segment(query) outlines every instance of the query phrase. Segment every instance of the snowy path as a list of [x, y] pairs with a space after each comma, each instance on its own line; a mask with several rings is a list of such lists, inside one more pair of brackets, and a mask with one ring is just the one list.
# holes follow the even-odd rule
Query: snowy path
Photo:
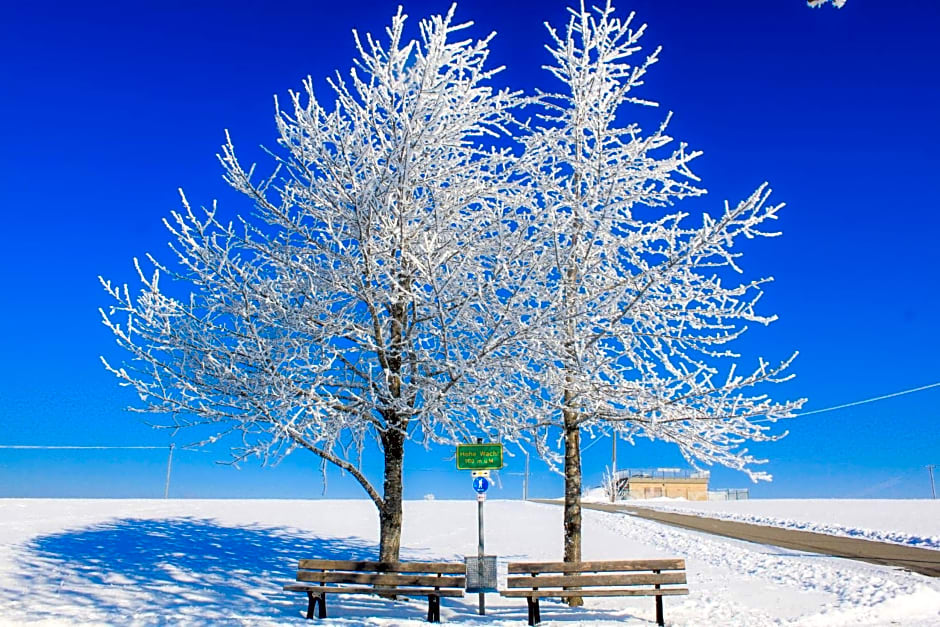
[[[676, 499], [624, 500], [622, 504], [665, 511], [781, 528], [870, 540], [940, 550], [940, 500], [837, 499], [760, 499], [733, 501], [688, 501]], [[607, 502], [600, 494], [595, 502]]]
[[583, 503], [583, 507], [603, 511], [628, 514], [684, 528], [756, 543], [826, 555], [859, 560], [908, 570], [933, 577], [940, 577], [940, 551], [912, 546], [837, 535], [822, 534], [795, 529], [753, 524], [676, 512], [657, 510], [624, 504]]
[[[302, 624], [303, 596], [283, 593], [279, 586], [292, 578], [298, 557], [372, 558], [375, 552], [377, 517], [369, 501], [180, 501], [0, 500], [0, 623], [163, 625], [168, 624], [254, 625]], [[666, 623], [678, 626], [743, 625], [940, 625], [940, 581], [877, 566], [719, 538], [617, 514], [587, 511], [585, 517], [584, 559], [664, 557], [686, 557], [691, 595], [665, 599]], [[506, 560], [558, 560], [561, 555], [561, 507], [513, 501], [491, 501], [486, 504], [487, 550]], [[403, 559], [457, 559], [476, 552], [475, 501], [422, 501], [406, 503]], [[550, 601], [541, 610], [546, 625], [652, 625], [654, 600], [647, 598], [589, 599], [585, 608], [574, 610]], [[395, 603], [373, 598], [338, 597], [331, 604], [331, 617], [321, 625], [425, 625], [426, 601]], [[475, 615], [475, 595], [441, 604], [445, 624], [525, 626], [525, 604], [488, 594], [488, 616]]]

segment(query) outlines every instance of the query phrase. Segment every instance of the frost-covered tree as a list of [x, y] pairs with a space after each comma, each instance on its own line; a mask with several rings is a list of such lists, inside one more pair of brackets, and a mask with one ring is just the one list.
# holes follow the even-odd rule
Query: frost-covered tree
[[[500, 437], [516, 403], [493, 383], [517, 329], [510, 315], [529, 256], [522, 217], [511, 218], [510, 151], [486, 146], [500, 134], [518, 95], [489, 87], [489, 78], [500, 69], [486, 68], [489, 39], [450, 41], [466, 24], [453, 24], [454, 6], [448, 14], [421, 21], [419, 39], [407, 42], [403, 35], [405, 18], [400, 9], [387, 30], [387, 42], [355, 36], [359, 54], [351, 73], [329, 81], [336, 100], [327, 107], [318, 100], [309, 78], [286, 110], [277, 105], [278, 149], [272, 152], [279, 165], [271, 175], [260, 178], [240, 163], [230, 138], [219, 155], [227, 183], [253, 201], [253, 213], [232, 223], [222, 219], [216, 209], [193, 210], [187, 202], [166, 221], [176, 261], [168, 265], [148, 255], [152, 274], [135, 261], [142, 286], [139, 293], [101, 279], [115, 303], [101, 315], [131, 359], [107, 368], [140, 395], [139, 411], [169, 413], [171, 427], [204, 426], [210, 442], [230, 433], [240, 437], [232, 452], [235, 462], [255, 455], [271, 463], [300, 447], [356, 478], [379, 510], [381, 560], [398, 560], [402, 509], [402, 468], [406, 441], [453, 442], [484, 434]], [[374, 441], [385, 457], [381, 486], [361, 470], [362, 453]]]
[[636, 60], [644, 27], [633, 28], [633, 16], [619, 20], [609, 2], [602, 8], [574, 10], [563, 34], [550, 27], [552, 63], [546, 69], [564, 85], [558, 93], [542, 94], [543, 108], [530, 128], [523, 160], [543, 243], [535, 259], [544, 292], [527, 300], [535, 316], [551, 311], [551, 323], [540, 322], [539, 332], [527, 338], [530, 360], [518, 368], [532, 392], [528, 406], [537, 428], [557, 429], [563, 442], [565, 483], [564, 560], [579, 562], [581, 534], [581, 474], [580, 439], [582, 430], [611, 430], [622, 438], [641, 436], [673, 442], [691, 463], [718, 463], [745, 471], [753, 478], [768, 478], [748, 467], [757, 461], [740, 444], [771, 439], [766, 424], [791, 415], [800, 402], [777, 403], [747, 388], [782, 380], [790, 360], [771, 368], [762, 359], [753, 373], [737, 376], [733, 362], [723, 378], [719, 373], [720, 363], [738, 357], [726, 346], [743, 333], [748, 322], [768, 324], [774, 317], [760, 315], [754, 308], [768, 279], [728, 283], [739, 269], [734, 248], [740, 239], [776, 235], [762, 229], [781, 207], [766, 204], [768, 189], [761, 187], [737, 206], [727, 206], [716, 216], [702, 215], [699, 225], [692, 225], [689, 213], [670, 208], [673, 203], [703, 194], [688, 166], [696, 155], [666, 135], [666, 122], [649, 134], [628, 119], [631, 105], [653, 105], [633, 95], [660, 51]]
[[837, 8], [843, 8], [846, 3], [846, 0], [807, 0], [807, 5], [813, 8], [818, 8], [826, 4], [830, 3]]

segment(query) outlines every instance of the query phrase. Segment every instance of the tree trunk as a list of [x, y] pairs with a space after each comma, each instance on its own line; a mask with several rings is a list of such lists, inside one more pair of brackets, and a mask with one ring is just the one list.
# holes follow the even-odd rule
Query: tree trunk
[[[581, 562], [581, 531], [582, 523], [580, 502], [582, 481], [580, 450], [580, 428], [578, 422], [578, 412], [567, 407], [563, 411], [564, 419], [565, 465], [564, 540], [564, 562]], [[568, 604], [573, 607], [583, 605], [582, 597], [569, 597]]]
[[380, 523], [380, 538], [379, 557], [380, 561], [399, 562], [402, 518], [402, 478], [404, 443], [404, 434], [397, 429], [391, 428], [382, 434], [382, 442], [384, 450], [384, 485], [383, 504], [379, 511]]
[[[380, 510], [380, 562], [399, 562], [402, 518], [402, 473], [405, 435], [409, 420], [390, 407], [385, 413], [385, 430], [381, 435], [384, 452], [384, 483], [383, 504]], [[401, 297], [395, 299], [389, 306], [390, 318], [389, 349], [387, 353], [387, 374], [389, 378], [389, 392], [395, 401], [401, 398], [402, 388], [402, 370], [404, 351], [404, 339], [403, 334], [407, 320], [406, 298]], [[403, 291], [406, 295], [411, 285], [410, 274], [401, 271], [398, 278]]]
[[[566, 366], [565, 387], [563, 394], [563, 421], [565, 450], [564, 555], [564, 562], [581, 562], [581, 507], [580, 502], [582, 478], [580, 452], [580, 430], [578, 405], [573, 388], [573, 373], [576, 369], [578, 356], [575, 339], [577, 334], [571, 302], [577, 292], [578, 267], [573, 263], [566, 268], [564, 286], [565, 335]], [[583, 599], [579, 597], [569, 597], [568, 606], [575, 607], [583, 605]], [[572, 239], [572, 247], [578, 243], [578, 233]]]

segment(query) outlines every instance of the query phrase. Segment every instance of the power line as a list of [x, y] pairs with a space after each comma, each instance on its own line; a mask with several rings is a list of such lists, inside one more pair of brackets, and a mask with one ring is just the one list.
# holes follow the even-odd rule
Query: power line
[[587, 450], [600, 441], [606, 438], [598, 437], [597, 437], [585, 446], [581, 448], [581, 453], [585, 452]]
[[[933, 388], [940, 387], [940, 382], [936, 382], [930, 384], [897, 392], [843, 404], [800, 413], [795, 415], [797, 418], [810, 415], [832, 411], [865, 404], [888, 399], [918, 392]], [[596, 438], [581, 449], [582, 453], [601, 440], [603, 438]], [[766, 422], [768, 419], [759, 419], [752, 422]]]
[[88, 449], [101, 450], [126, 449], [142, 449], [165, 450], [168, 446], [75, 446], [71, 445], [59, 446], [25, 445], [0, 445], [0, 449], [23, 449], [30, 450], [41, 449], [45, 450], [49, 449], [54, 450], [84, 450]]
[[800, 413], [795, 416], [799, 417], [831, 411], [878, 401], [900, 396], [917, 392], [937, 387], [940, 387], [940, 382], [936, 382], [931, 384], [867, 399], [815, 410]]
[[[940, 387], [940, 381], [922, 386], [848, 403], [799, 413], [795, 417], [800, 417], [852, 407], [918, 392], [933, 388]], [[52, 446], [30, 445], [0, 445], [0, 449], [46, 449], [75, 450], [92, 449], [101, 450], [124, 449], [135, 449], [164, 450], [168, 446]], [[598, 438], [582, 448], [582, 453], [602, 439]]]

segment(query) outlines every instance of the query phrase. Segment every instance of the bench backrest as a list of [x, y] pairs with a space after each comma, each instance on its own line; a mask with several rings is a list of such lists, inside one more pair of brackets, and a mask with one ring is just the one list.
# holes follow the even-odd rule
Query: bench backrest
[[671, 585], [686, 584], [685, 563], [684, 559], [660, 559], [656, 560], [626, 560], [571, 563], [562, 562], [538, 563], [519, 562], [508, 564], [508, 588], [530, 588], [546, 589], [569, 587], [613, 587], [658, 585], [667, 589]]
[[298, 581], [335, 585], [374, 585], [382, 588], [406, 586], [412, 588], [447, 589], [464, 588], [466, 583], [466, 567], [464, 563], [428, 562], [381, 562], [305, 559], [299, 561], [297, 576]]

